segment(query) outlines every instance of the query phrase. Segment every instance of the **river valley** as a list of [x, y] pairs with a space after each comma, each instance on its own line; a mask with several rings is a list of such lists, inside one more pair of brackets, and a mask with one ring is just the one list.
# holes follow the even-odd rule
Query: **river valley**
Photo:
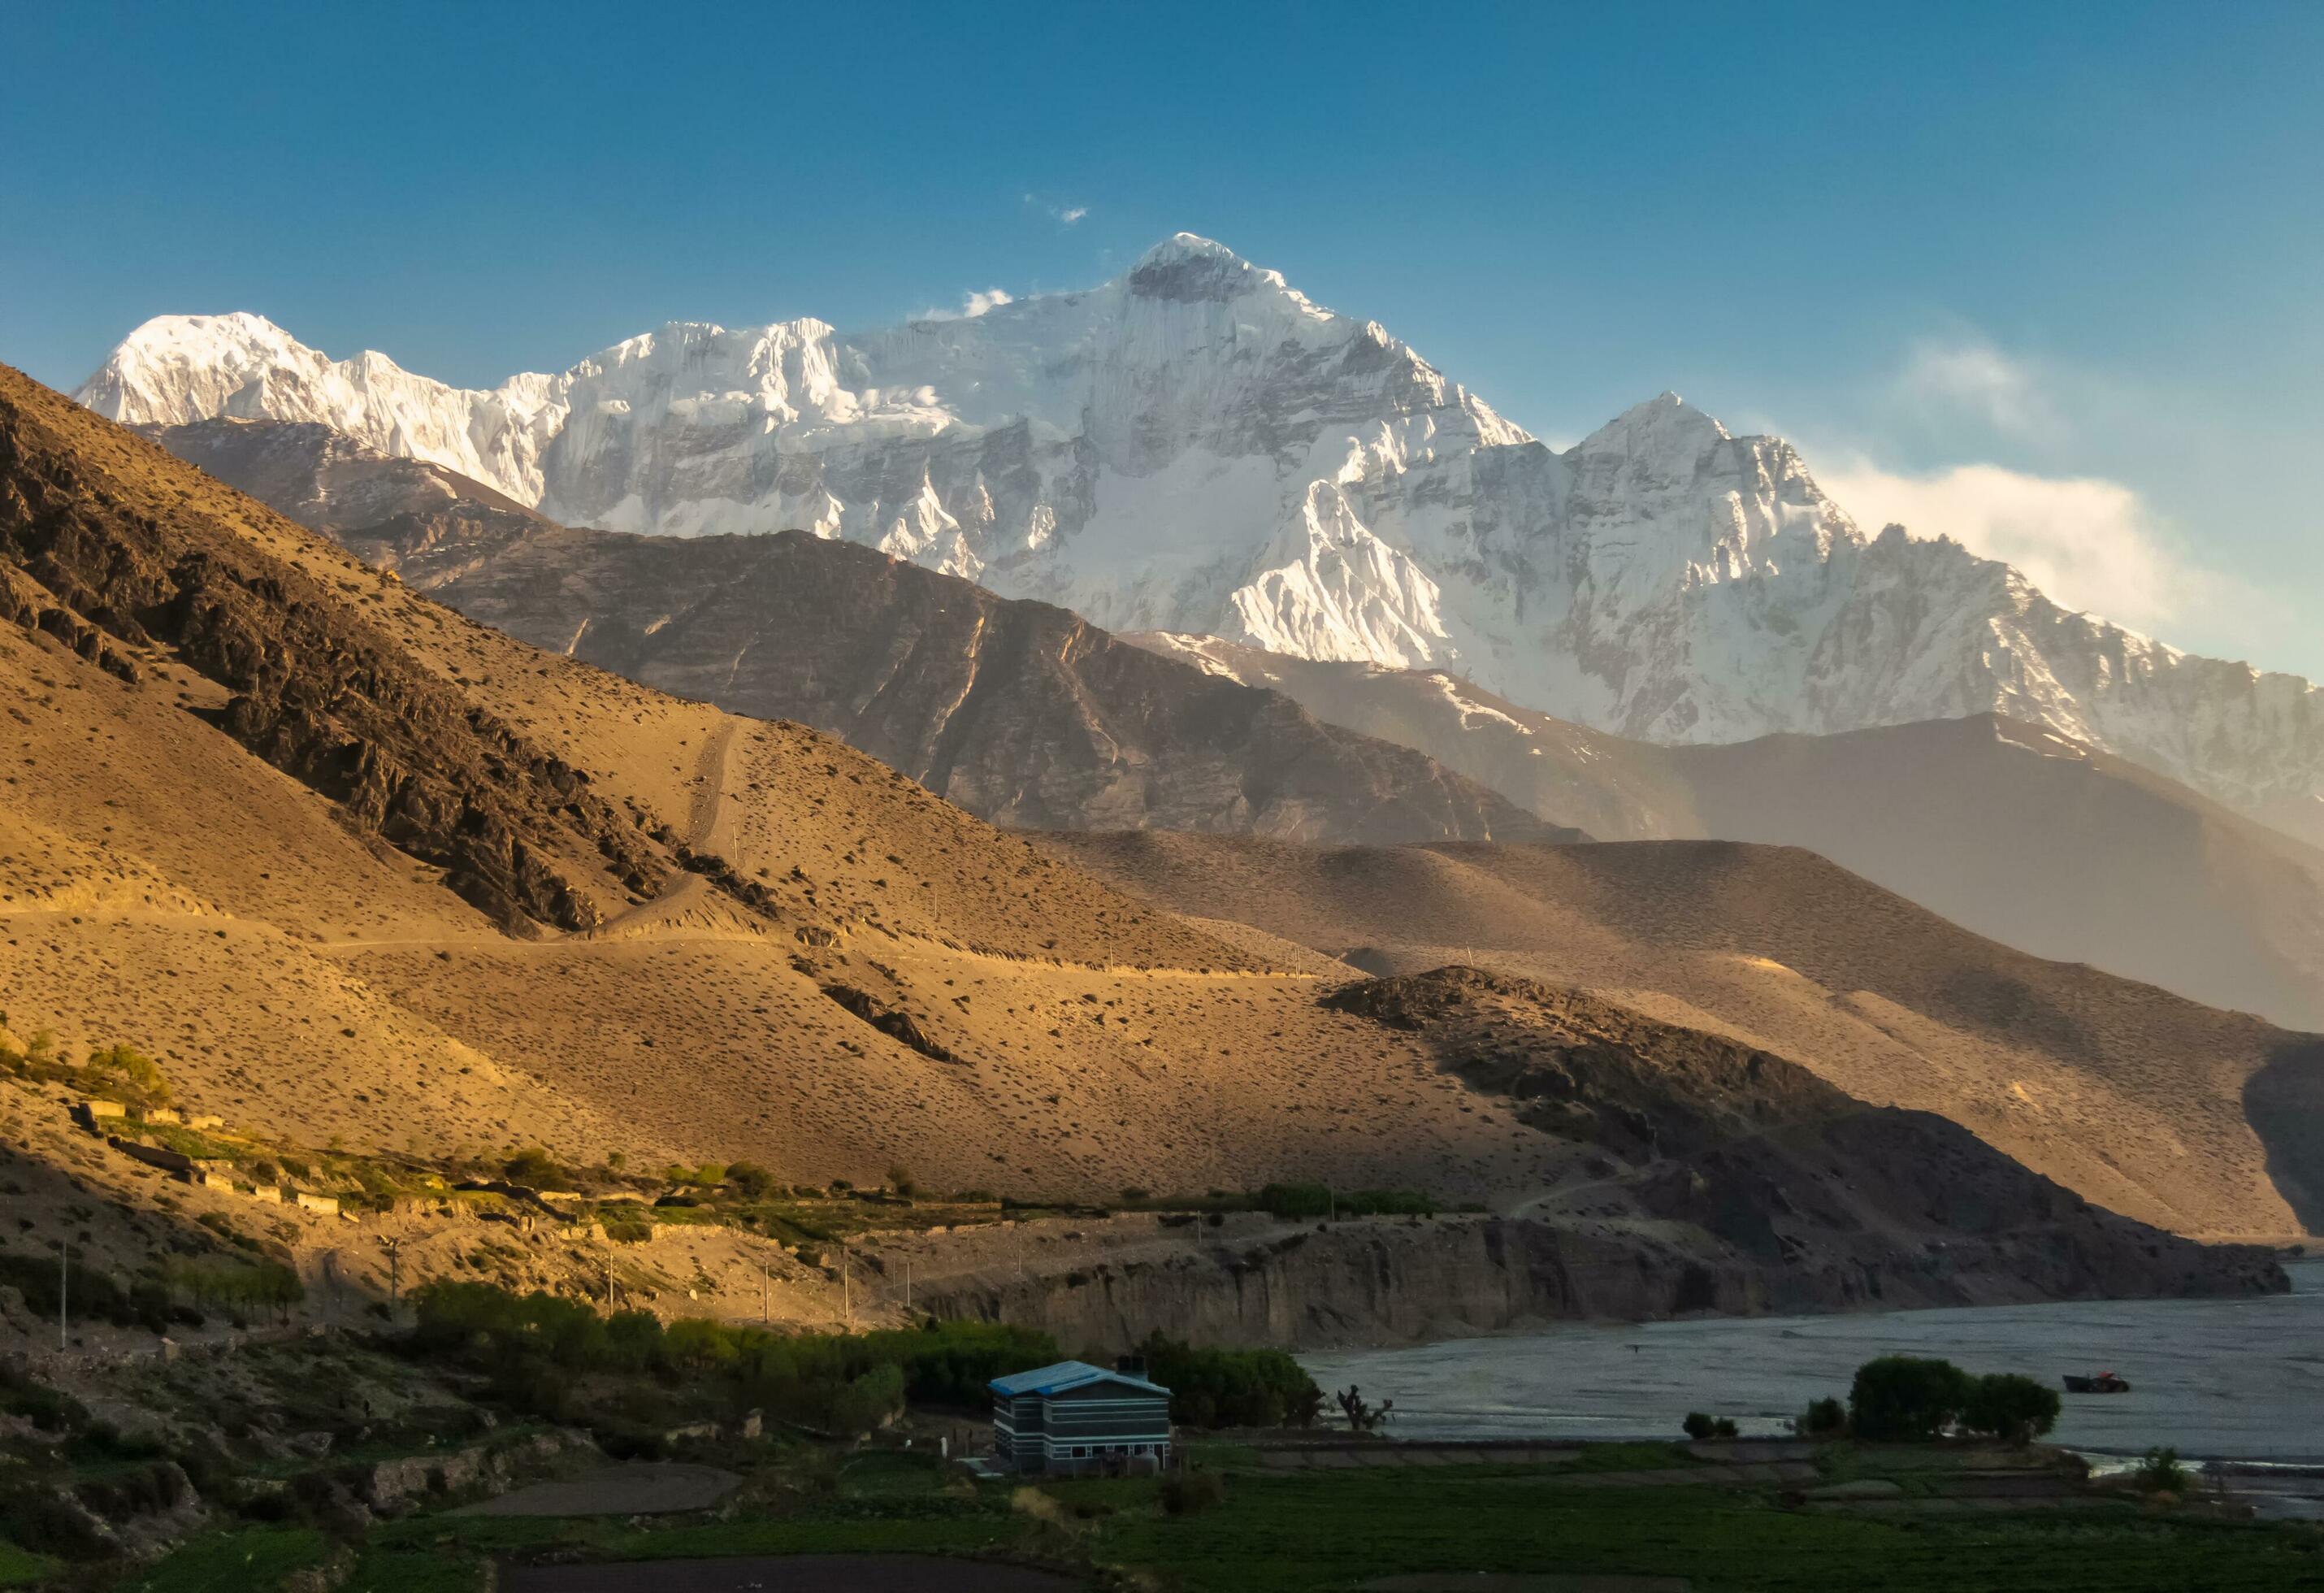
[[1775, 1433], [1814, 1396], [1846, 1394], [1856, 1366], [1889, 1353], [1946, 1357], [1971, 1372], [2019, 1371], [2053, 1385], [2061, 1374], [2116, 1371], [2133, 1385], [2127, 1394], [2069, 1397], [2052, 1440], [2092, 1452], [2129, 1453], [2167, 1443], [2191, 1459], [2324, 1463], [2324, 1258], [2290, 1262], [2291, 1294], [2236, 1299], [2085, 1301], [1795, 1317], [1707, 1318], [1630, 1324], [1582, 1324], [1399, 1348], [1305, 1353], [1299, 1357], [1317, 1381], [1336, 1391], [1356, 1383], [1369, 1401], [1394, 1400], [1390, 1431], [1398, 1438], [1675, 1436], [1688, 1411], [1733, 1417], [1744, 1433]]

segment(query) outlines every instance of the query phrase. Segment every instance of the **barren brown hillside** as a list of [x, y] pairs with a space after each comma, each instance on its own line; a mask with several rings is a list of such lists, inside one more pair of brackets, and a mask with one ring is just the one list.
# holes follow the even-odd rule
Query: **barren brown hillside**
[[[1553, 1255], [1572, 1213], [1534, 1206], [1591, 1153], [1520, 1117], [1518, 1102], [1451, 1072], [1427, 1038], [1324, 1000], [1353, 973], [1307, 948], [1330, 940], [1295, 913], [1282, 940], [1222, 897], [1208, 928], [962, 812], [864, 755], [800, 726], [745, 720], [655, 692], [479, 627], [33, 383], [0, 375], [0, 1008], [14, 1036], [52, 1032], [65, 1058], [123, 1042], [155, 1053], [182, 1104], [283, 1144], [490, 1164], [535, 1143], [585, 1169], [751, 1157], [788, 1183], [852, 1181], [1084, 1199], [1320, 1179], [1341, 1188], [1404, 1188], [1514, 1213], [1526, 1255]], [[1807, 1270], [1677, 1217], [1649, 1236], [1601, 1236], [1638, 1286], [1601, 1308], [1683, 1310], [1692, 1277], [1716, 1274], [1735, 1302], [1849, 1303], [1873, 1275], [1914, 1273], [1918, 1300], [1972, 1297], [1929, 1257], [1959, 1239], [1982, 1256], [1975, 1298], [2281, 1285], [2263, 1257], [2209, 1253], [2070, 1207], [1975, 1233], [1917, 1209], [1886, 1210], [1883, 1237], [1825, 1251], [1846, 1264]], [[156, 1181], [153, 1169], [62, 1125], [60, 1088], [10, 1065], [10, 1159], [55, 1225], [97, 1208], [144, 1222], [256, 1197]], [[702, 1237], [688, 1264], [795, 1290], [796, 1314], [830, 1319], [829, 1273], [734, 1229]], [[1545, 900], [1543, 882], [1495, 881], [1455, 853], [1384, 853], [1419, 873], [1397, 889], [1407, 929], [1439, 910], [1425, 875], [1465, 867], [1472, 916]], [[383, 1272], [377, 1231], [304, 1211], [271, 1229], [318, 1276]], [[586, 1289], [617, 1268], [538, 1233], [523, 1274]], [[1559, 1301], [1532, 1272], [1460, 1320], [1492, 1327]], [[1344, 858], [1277, 848], [1331, 921]], [[467, 1249], [442, 1209], [380, 1217], [438, 1236], [423, 1252], [456, 1267]], [[661, 1291], [731, 1290], [657, 1263]], [[2023, 1173], [1971, 1144], [2000, 1188]], [[1248, 862], [1225, 849], [1222, 883]]]
[[1385, 974], [1463, 961], [1609, 994], [1647, 1014], [1728, 1034], [1802, 1062], [1856, 1098], [1941, 1113], [2097, 1203], [2184, 1232], [2217, 1235], [2291, 1234], [2324, 1221], [2316, 1127], [2324, 1042], [2072, 964], [2045, 962], [1973, 935], [1803, 850], [1717, 842], [1646, 842], [1573, 847], [1461, 846], [1309, 850], [1240, 838], [1151, 835], [1049, 835], [1050, 851], [1184, 912], [1231, 916]]
[[[1277, 966], [1254, 937], [1215, 938], [989, 828], [859, 753], [798, 726], [737, 719], [522, 645], [429, 602], [146, 443], [11, 374], [0, 389], [10, 617], [0, 647], [10, 697], [0, 875], [9, 1022], [21, 1033], [53, 1029], [67, 1051], [124, 1039], [154, 1050], [189, 1099], [320, 1140], [488, 1148], [537, 1140], [577, 1157], [754, 1156], [790, 1179], [876, 1181], [899, 1161], [933, 1184], [1047, 1193], [1252, 1183], [1288, 1174], [1428, 1186], [1453, 1198], [1500, 1197], [1530, 1186], [1545, 1153], [1535, 1136], [1476, 1106], [1397, 1038], [1320, 1007], [1311, 957]], [[241, 604], [244, 630], [189, 660], [187, 618]]]

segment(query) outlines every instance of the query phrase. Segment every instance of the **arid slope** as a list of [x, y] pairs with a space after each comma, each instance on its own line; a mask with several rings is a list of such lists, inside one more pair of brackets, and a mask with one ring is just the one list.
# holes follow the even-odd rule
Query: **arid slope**
[[[880, 1181], [899, 1162], [927, 1186], [1089, 1198], [1310, 1179], [1485, 1202], [1550, 1247], [1572, 1211], [1534, 1205], [1596, 1153], [1522, 1119], [1518, 1099], [1474, 1088], [1425, 1035], [1325, 1001], [1353, 973], [1248, 924], [1212, 930], [974, 819], [872, 759], [802, 726], [733, 718], [487, 630], [11, 371], [0, 375], [0, 925], [10, 1028], [56, 1033], [68, 1054], [119, 1040], [155, 1052], [185, 1104], [298, 1144], [492, 1157], [535, 1142], [579, 1164], [752, 1158], [788, 1182]], [[1977, 1241], [1994, 1265], [1980, 1298], [2266, 1285], [2264, 1265], [2148, 1234], [2133, 1259], [2104, 1238], [2115, 1219], [2077, 1208], [2038, 1210]], [[1681, 1309], [1701, 1268], [1731, 1281], [1739, 1306], [1778, 1297], [1835, 1305], [1862, 1298], [1855, 1273], [1756, 1255], [1681, 1211], [1650, 1235], [1607, 1238], [1641, 1283], [1619, 1309]], [[1947, 1216], [1889, 1205], [1880, 1239], [1818, 1252], [1886, 1269], [1959, 1236]], [[136, 1192], [100, 1179], [106, 1153], [11, 1082], [63, 1160], [43, 1163], [102, 1202]], [[306, 1235], [327, 1255], [366, 1239], [333, 1223]], [[1988, 1147], [1969, 1146], [1987, 1181], [2024, 1178]], [[1480, 855], [1550, 859], [1594, 848], [1545, 847]], [[1671, 1096], [1642, 1052], [1637, 1090]]]
[[1458, 846], [1309, 849], [1222, 837], [1053, 834], [1041, 843], [1056, 855], [1184, 912], [1231, 917], [1386, 974], [1462, 962], [1600, 994], [1667, 1021], [1722, 1033], [1800, 1062], [1857, 1098], [1940, 1113], [2098, 1204], [2187, 1233], [2285, 1236], [2322, 1222], [2324, 1042], [2076, 965], [2044, 962], [1972, 934], [1800, 849], [1711, 842], [1644, 842], [1574, 847]]
[[1318, 1005], [1317, 959], [1239, 930], [1223, 939], [1132, 900], [975, 820], [857, 751], [799, 726], [739, 719], [530, 647], [461, 617], [141, 440], [11, 373], [0, 377], [0, 571], [10, 595], [0, 659], [12, 710], [0, 735], [0, 906], [13, 1026], [56, 1031], [69, 1052], [121, 1039], [155, 1051], [189, 1100], [319, 1140], [488, 1149], [536, 1140], [573, 1156], [758, 1158], [788, 1179], [877, 1181], [897, 1162], [937, 1185], [1081, 1194], [1315, 1176], [1501, 1199], [1535, 1181], [1539, 1137], [1482, 1121], [1461, 1090], [1392, 1036]]

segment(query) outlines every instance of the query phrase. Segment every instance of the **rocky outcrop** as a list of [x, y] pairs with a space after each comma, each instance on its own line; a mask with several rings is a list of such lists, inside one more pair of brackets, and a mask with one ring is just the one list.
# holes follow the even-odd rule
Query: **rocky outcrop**
[[575, 879], [576, 857], [588, 859], [633, 892], [654, 889], [669, 866], [631, 820], [592, 792], [587, 775], [538, 748], [414, 662], [362, 617], [360, 599], [234, 531], [166, 479], [183, 466], [152, 446], [109, 429], [14, 372], [0, 369], [0, 570], [7, 571], [5, 613], [102, 661], [108, 652], [165, 651], [229, 693], [215, 717], [221, 728], [258, 756], [339, 803], [351, 825], [444, 870], [447, 884], [512, 932], [590, 927], [599, 912]]

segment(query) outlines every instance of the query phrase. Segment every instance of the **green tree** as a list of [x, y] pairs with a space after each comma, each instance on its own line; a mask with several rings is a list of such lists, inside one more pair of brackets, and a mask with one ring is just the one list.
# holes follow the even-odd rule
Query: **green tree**
[[105, 1081], [93, 1088], [107, 1088], [133, 1106], [156, 1107], [168, 1105], [172, 1094], [161, 1068], [152, 1059], [125, 1044], [117, 1043], [108, 1048], [91, 1051], [87, 1060], [86, 1068]]
[[2045, 1385], [2020, 1374], [1989, 1374], [1972, 1379], [1960, 1417], [1963, 1427], [2023, 1444], [2051, 1431], [2062, 1408], [2060, 1394]]
[[1866, 1440], [1924, 1440], [1935, 1438], [1961, 1413], [1969, 1397], [1970, 1379], [1950, 1362], [1935, 1358], [1888, 1356], [1864, 1364], [1856, 1374], [1850, 1397], [1850, 1419], [1856, 1436]]
[[1255, 1426], [1310, 1426], [1323, 1409], [1323, 1392], [1297, 1362], [1283, 1351], [1268, 1349], [1227, 1350], [1196, 1348], [1167, 1338], [1157, 1330], [1140, 1347], [1151, 1380], [1171, 1390], [1173, 1418], [1194, 1427]]

